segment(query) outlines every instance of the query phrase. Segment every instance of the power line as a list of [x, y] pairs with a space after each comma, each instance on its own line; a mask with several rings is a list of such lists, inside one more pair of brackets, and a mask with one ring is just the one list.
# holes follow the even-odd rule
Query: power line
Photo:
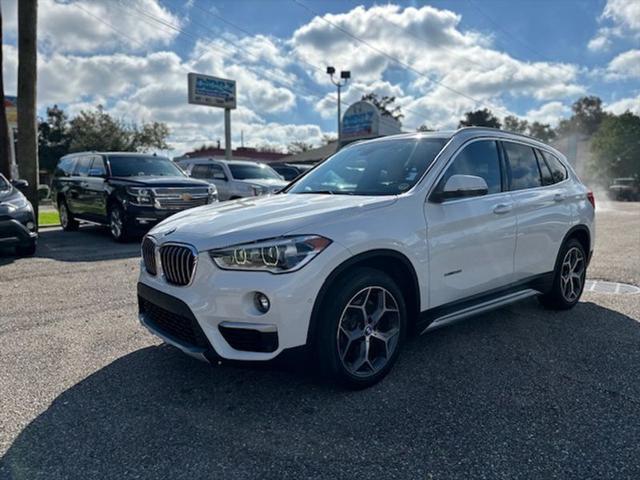
[[367, 41], [353, 34], [347, 30], [322, 16], [317, 12], [299, 0], [290, 0], [315, 15], [321, 20], [339, 30], [346, 35], [382, 55], [386, 58], [408, 70], [424, 78], [431, 83], [434, 83], [449, 91], [474, 102], [475, 105], [485, 106], [486, 105], [491, 106], [496, 110], [500, 110], [509, 114], [508, 110], [490, 103], [481, 101], [465, 93], [451, 87], [437, 80], [429, 78], [428, 76], [411, 65], [378, 48]]
[[[255, 35], [254, 33], [249, 31], [241, 26], [229, 20], [215, 12], [211, 12], [201, 7], [197, 4], [192, 5], [204, 13], [219, 20], [251, 37]], [[314, 69], [324, 73], [323, 67], [314, 64], [308, 61], [298, 52], [298, 59], [304, 64]], [[424, 114], [403, 106], [403, 110], [413, 114], [420, 119], [425, 120], [427, 119]], [[364, 95], [371, 93], [371, 91], [352, 84], [348, 87], [357, 91]], [[198, 22], [191, 20], [191, 22], [213, 33], [215, 33], [208, 27]], [[296, 51], [295, 46], [292, 50]], [[332, 95], [324, 95], [326, 97]], [[331, 99], [336, 103], [338, 102]], [[345, 102], [349, 106], [351, 105]]]

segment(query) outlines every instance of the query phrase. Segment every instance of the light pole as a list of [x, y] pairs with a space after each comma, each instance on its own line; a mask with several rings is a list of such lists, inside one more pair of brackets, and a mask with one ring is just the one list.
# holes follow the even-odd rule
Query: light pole
[[342, 136], [341, 131], [341, 88], [346, 85], [346, 84], [350, 78], [350, 71], [341, 71], [339, 80], [334, 80], [335, 68], [332, 66], [328, 66], [325, 73], [329, 74], [332, 82], [337, 88], [337, 102], [338, 106], [337, 110], [338, 120], [338, 146], [340, 145]]

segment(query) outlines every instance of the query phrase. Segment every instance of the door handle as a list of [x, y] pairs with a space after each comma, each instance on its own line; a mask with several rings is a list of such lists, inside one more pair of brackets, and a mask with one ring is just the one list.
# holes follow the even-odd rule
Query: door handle
[[561, 202], [565, 200], [565, 196], [563, 194], [557, 193], [559, 194], [555, 194], [553, 198], [555, 202]]
[[504, 214], [509, 213], [512, 209], [513, 205], [511, 204], [499, 204], [494, 207], [493, 212], [496, 214]]

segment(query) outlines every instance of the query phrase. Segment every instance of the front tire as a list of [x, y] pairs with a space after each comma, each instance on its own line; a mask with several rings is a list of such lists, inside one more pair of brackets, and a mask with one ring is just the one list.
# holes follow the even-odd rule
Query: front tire
[[109, 211], [109, 228], [112, 239], [118, 242], [126, 242], [129, 238], [129, 229], [126, 215], [121, 206], [117, 204], [113, 204]]
[[566, 310], [575, 306], [579, 299], [583, 291], [586, 277], [587, 256], [581, 243], [574, 238], [568, 240], [562, 247], [559, 253], [554, 274], [553, 284], [550, 291], [545, 294], [538, 297], [541, 304], [547, 308], [558, 310]]
[[402, 293], [392, 278], [383, 272], [368, 268], [359, 268], [343, 276], [328, 290], [320, 310], [318, 332], [314, 345], [319, 368], [323, 375], [350, 388], [366, 388], [380, 381], [390, 370], [398, 357], [407, 330], [407, 311]]

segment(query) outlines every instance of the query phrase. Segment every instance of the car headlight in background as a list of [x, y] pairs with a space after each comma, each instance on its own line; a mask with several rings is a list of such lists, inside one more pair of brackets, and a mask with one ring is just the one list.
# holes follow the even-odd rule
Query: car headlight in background
[[2, 210], [8, 213], [12, 213], [18, 210], [26, 208], [30, 210], [31, 208], [30, 204], [26, 198], [22, 197], [14, 197], [11, 201], [7, 202], [0, 202], [0, 211]]
[[127, 187], [126, 191], [132, 198], [132, 203], [136, 205], [145, 206], [149, 206], [153, 204], [152, 194], [150, 189], [141, 187]]
[[321, 236], [313, 235], [283, 237], [251, 243], [233, 246], [221, 249], [211, 250], [209, 253], [212, 259], [219, 268], [230, 270], [243, 270], [266, 271], [273, 273], [284, 273], [300, 269], [331, 244], [331, 240]]
[[267, 189], [261, 186], [257, 185], [252, 185], [251, 188], [251, 190], [254, 196], [258, 196], [266, 194], [268, 192]]
[[217, 193], [217, 189], [214, 184], [210, 184], [208, 187], [208, 202], [206, 203], [213, 203], [217, 201], [218, 197]]

